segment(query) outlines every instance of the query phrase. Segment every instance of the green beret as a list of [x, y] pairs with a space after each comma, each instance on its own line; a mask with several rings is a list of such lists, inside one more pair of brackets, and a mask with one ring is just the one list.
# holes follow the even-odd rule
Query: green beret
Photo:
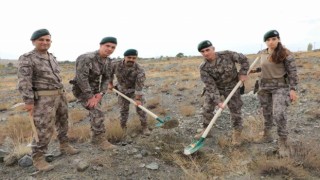
[[209, 40], [205, 40], [201, 42], [198, 44], [198, 51], [200, 52], [202, 49], [212, 46], [212, 44]]
[[40, 29], [38, 30], [37, 30], [32, 34], [31, 39], [33, 41], [43, 36], [47, 35], [51, 35], [47, 29]]
[[138, 51], [134, 49], [129, 49], [124, 52], [124, 56], [138, 56]]
[[110, 42], [109, 43], [117, 44], [117, 39], [114, 37], [105, 37], [100, 41], [100, 45], [103, 44]]
[[264, 36], [264, 42], [269, 38], [273, 37], [277, 37], [280, 38], [279, 33], [277, 30], [271, 30], [267, 32], [266, 32]]

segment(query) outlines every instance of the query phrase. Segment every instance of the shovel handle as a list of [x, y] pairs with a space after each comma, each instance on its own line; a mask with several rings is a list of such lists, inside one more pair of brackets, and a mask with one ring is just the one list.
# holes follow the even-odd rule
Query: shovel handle
[[[127, 99], [127, 100], [135, 105], [137, 105], [135, 101], [125, 95], [117, 90], [113, 88], [112, 90], [116, 93], [120, 95], [124, 98]], [[144, 107], [140, 105], [137, 106], [144, 111], [157, 120], [158, 120], [158, 116], [153, 113]]]
[[34, 124], [33, 118], [30, 114], [29, 116], [29, 119], [33, 133], [33, 135], [35, 139], [35, 140], [38, 144], [39, 140], [38, 134], [36, 128]]
[[[216, 120], [220, 115], [223, 109], [221, 108], [218, 109], [218, 110], [211, 121], [210, 122], [208, 126], [204, 132], [201, 137], [206, 138], [207, 135], [211, 129]], [[223, 106], [226, 106], [229, 101], [234, 94], [237, 90], [242, 84], [242, 81], [239, 81], [227, 97], [223, 103]], [[250, 66], [248, 72], [247, 70], [247, 75], [248, 75], [260, 58], [260, 56], [258, 56], [253, 62]]]

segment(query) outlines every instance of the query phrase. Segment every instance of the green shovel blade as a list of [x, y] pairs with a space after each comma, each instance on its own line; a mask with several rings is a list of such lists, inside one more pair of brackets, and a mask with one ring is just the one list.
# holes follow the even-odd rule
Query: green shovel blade
[[171, 119], [171, 118], [167, 116], [168, 117], [163, 118], [165, 119], [160, 119], [159, 117], [155, 119], [159, 122], [154, 126], [159, 127], [160, 127], [164, 129], [171, 129], [179, 126], [179, 121], [175, 119]]
[[166, 120], [162, 120], [162, 119], [158, 117], [155, 119], [159, 122], [155, 124], [157, 125], [154, 126], [158, 127], [162, 127], [164, 125], [165, 121]]
[[184, 149], [184, 153], [185, 155], [189, 155], [197, 151], [202, 147], [203, 147], [205, 138], [201, 137], [199, 140], [192, 143]]
[[162, 127], [164, 123], [163, 122], [159, 122], [154, 125], [157, 127]]

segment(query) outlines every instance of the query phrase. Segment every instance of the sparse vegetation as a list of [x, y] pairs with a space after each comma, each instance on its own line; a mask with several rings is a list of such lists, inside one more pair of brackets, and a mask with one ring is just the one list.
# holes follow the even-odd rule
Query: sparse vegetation
[[[89, 144], [91, 134], [90, 123], [86, 117], [88, 113], [74, 98], [71, 91], [71, 85], [67, 82], [74, 77], [74, 62], [61, 62], [63, 80], [69, 105], [69, 137], [72, 143], [83, 151], [79, 156], [73, 157], [64, 156], [55, 160], [62, 164], [60, 168], [68, 168], [74, 158], [82, 158], [89, 161], [90, 169], [80, 174], [81, 178], [92, 177], [99, 179], [99, 175], [114, 177], [140, 179], [134, 175], [149, 174], [150, 178], [156, 177], [160, 179], [312, 179], [320, 179], [319, 132], [319, 124], [320, 112], [318, 107], [320, 102], [318, 96], [320, 92], [319, 73], [320, 52], [296, 52], [295, 54], [299, 77], [299, 101], [289, 107], [289, 118], [288, 125], [290, 133], [290, 158], [279, 158], [276, 142], [277, 138], [276, 126], [272, 132], [275, 142], [267, 144], [260, 144], [254, 143], [261, 137], [260, 133], [263, 129], [263, 117], [260, 109], [250, 109], [250, 113], [244, 111], [243, 116], [244, 129], [241, 136], [244, 141], [243, 145], [234, 148], [231, 143], [231, 125], [228, 109], [221, 115], [211, 131], [214, 137], [206, 139], [206, 145], [198, 152], [187, 157], [181, 152], [185, 146], [189, 144], [197, 130], [201, 128], [200, 113], [204, 98], [200, 96], [203, 86], [199, 78], [199, 72], [198, 68], [202, 60], [198, 57], [192, 58], [165, 58], [139, 61], [146, 71], [147, 79], [145, 92], [147, 101], [145, 107], [161, 117], [170, 116], [180, 121], [179, 127], [171, 130], [164, 130], [153, 126], [158, 122], [148, 115], [149, 128], [153, 128], [152, 135], [148, 137], [141, 136], [131, 137], [131, 135], [141, 133], [140, 121], [135, 111], [135, 106], [131, 105], [129, 118], [127, 123], [129, 139], [125, 136], [119, 122], [120, 113], [117, 104], [117, 97], [112, 93], [105, 95], [101, 108], [105, 111], [106, 138], [120, 146], [118, 150], [107, 152], [102, 152], [95, 149]], [[17, 158], [30, 153], [31, 149], [26, 147], [27, 143], [31, 142], [32, 132], [27, 113], [9, 108], [16, 103], [21, 102], [21, 98], [16, 88], [17, 78], [15, 74], [2, 74], [0, 89], [0, 110], [1, 114], [0, 127], [0, 147], [10, 148], [10, 156]], [[245, 83], [246, 93], [252, 91], [259, 74], [251, 74]], [[0, 165], [8, 174], [16, 172], [27, 174], [25, 170], [20, 167], [8, 167]], [[160, 165], [158, 170], [152, 171], [143, 167], [151, 162], [156, 162]], [[247, 55], [251, 63], [256, 56], [256, 54]], [[51, 142], [56, 144], [58, 140], [54, 136]], [[147, 155], [140, 157], [135, 155], [143, 154], [145, 150]], [[1, 74], [6, 67], [0, 65]], [[254, 102], [245, 102], [244, 107]], [[74, 173], [73, 166], [69, 173]]]

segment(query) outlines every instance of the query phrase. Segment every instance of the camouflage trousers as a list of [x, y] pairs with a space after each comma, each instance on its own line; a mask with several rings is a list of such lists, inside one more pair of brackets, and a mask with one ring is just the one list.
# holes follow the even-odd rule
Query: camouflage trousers
[[67, 135], [68, 129], [68, 109], [67, 102], [66, 98], [64, 94], [60, 95], [54, 96], [39, 96], [37, 100], [35, 100], [34, 105], [33, 115], [33, 119], [37, 132], [39, 141], [37, 144], [34, 138], [32, 144], [36, 144], [36, 146], [32, 147], [32, 154], [41, 153], [46, 153], [50, 141], [54, 132], [54, 128], [56, 128], [58, 135], [57, 134], [58, 139], [61, 143], [69, 141]]
[[80, 101], [80, 102], [83, 107], [89, 111], [89, 115], [88, 116], [90, 122], [90, 126], [92, 134], [93, 135], [98, 135], [106, 132], [106, 129], [104, 124], [104, 120], [105, 118], [104, 113], [101, 108], [101, 101], [99, 102], [95, 108], [88, 108], [87, 105], [87, 101], [83, 100]]
[[[118, 99], [118, 103], [120, 107], [120, 123], [122, 127], [125, 127], [128, 119], [129, 113], [130, 102], [121, 96], [119, 94]], [[141, 126], [146, 126], [147, 124], [147, 117], [146, 112], [143, 111], [143, 110], [136, 106], [136, 111], [139, 116], [140, 122], [141, 122]], [[136, 96], [135, 95], [134, 93], [130, 93], [128, 94], [124, 94], [128, 97], [132, 99]], [[142, 98], [141, 102], [142, 104], [142, 106], [145, 102], [145, 98]]]
[[[237, 130], [243, 130], [241, 113], [241, 108], [243, 104], [242, 99], [241, 101], [240, 89], [238, 89], [235, 93], [230, 100], [227, 105], [231, 113], [231, 120], [233, 124], [233, 128]], [[203, 123], [204, 128], [206, 128], [214, 116], [214, 112], [215, 108], [217, 105], [214, 101], [214, 99], [207, 93], [205, 93], [205, 100], [202, 111]], [[222, 95], [226, 98], [232, 90], [219, 90], [220, 95]]]
[[278, 135], [281, 137], [287, 137], [288, 133], [287, 128], [287, 119], [286, 110], [290, 103], [289, 91], [288, 88], [273, 88], [269, 89], [263, 88], [265, 89], [260, 89], [258, 93], [258, 97], [262, 108], [263, 109], [264, 123], [264, 127], [267, 131], [271, 129], [273, 125], [273, 121], [275, 121], [277, 126]]

